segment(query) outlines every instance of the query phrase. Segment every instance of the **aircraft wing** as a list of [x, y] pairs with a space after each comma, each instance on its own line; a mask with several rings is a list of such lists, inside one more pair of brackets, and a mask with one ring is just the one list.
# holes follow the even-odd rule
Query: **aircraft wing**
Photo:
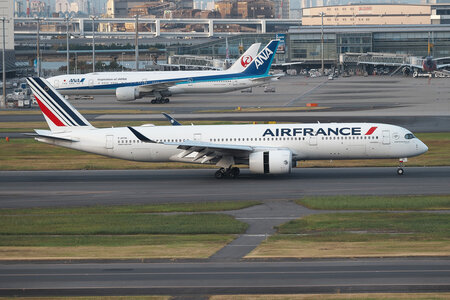
[[284, 63], [272, 64], [273, 67], [282, 67], [286, 66], [301, 65], [306, 63], [304, 62], [291, 62], [289, 63]]
[[165, 81], [148, 84], [139, 85], [138, 87], [141, 92], [145, 93], [149, 93], [159, 91], [165, 91], [170, 87], [175, 85], [178, 83], [182, 82], [186, 82], [186, 80], [174, 80], [170, 81]]
[[433, 58], [434, 61], [445, 60], [446, 59], [450, 59], [450, 57], [441, 57], [439, 58]]
[[266, 83], [270, 81], [275, 81], [279, 79], [279, 78], [284, 76], [284, 74], [273, 74], [275, 75], [265, 76], [266, 77], [253, 78], [249, 79], [253, 82], [254, 82], [262, 84]]
[[225, 156], [242, 157], [248, 157], [249, 153], [253, 152], [256, 148], [245, 145], [238, 145], [222, 144], [199, 141], [191, 140], [186, 140], [182, 142], [157, 142], [145, 136], [135, 129], [131, 127], [128, 127], [139, 140], [146, 143], [157, 143], [159, 144], [176, 146], [184, 151], [170, 158], [174, 161], [195, 162], [205, 163], [212, 160], [216, 161]]
[[379, 62], [360, 62], [357, 64], [364, 64], [378, 66], [415, 66], [410, 64], [399, 63], [391, 62], [393, 63]]
[[442, 65], [437, 65], [436, 68], [439, 69], [444, 68], [450, 66], [450, 64], [440, 64]]
[[172, 157], [171, 156], [171, 160], [177, 161], [206, 163], [212, 161], [217, 162], [223, 157], [231, 156], [234, 157], [242, 157], [247, 158], [249, 153], [253, 152], [254, 148], [249, 146], [243, 145], [238, 145], [220, 144], [198, 141], [187, 140], [180, 143], [175, 143], [171, 142], [163, 144], [168, 145], [175, 145], [179, 149], [185, 150], [179, 154]]

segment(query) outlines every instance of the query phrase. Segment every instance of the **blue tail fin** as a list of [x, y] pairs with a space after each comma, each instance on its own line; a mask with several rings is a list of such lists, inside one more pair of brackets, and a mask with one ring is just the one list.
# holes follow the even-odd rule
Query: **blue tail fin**
[[264, 75], [268, 74], [270, 68], [274, 57], [278, 48], [279, 40], [271, 40], [266, 46], [256, 57], [247, 67], [242, 73], [250, 75]]

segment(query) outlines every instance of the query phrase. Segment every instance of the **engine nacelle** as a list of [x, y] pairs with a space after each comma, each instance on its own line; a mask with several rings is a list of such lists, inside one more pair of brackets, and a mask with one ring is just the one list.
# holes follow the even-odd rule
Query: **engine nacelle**
[[252, 173], [267, 174], [285, 174], [291, 172], [292, 164], [292, 152], [288, 150], [271, 150], [269, 151], [263, 151], [259, 152], [251, 153], [249, 157], [249, 168]]
[[134, 87], [121, 87], [116, 89], [116, 97], [118, 101], [132, 101], [138, 98], [140, 98], [140, 94], [138, 88]]

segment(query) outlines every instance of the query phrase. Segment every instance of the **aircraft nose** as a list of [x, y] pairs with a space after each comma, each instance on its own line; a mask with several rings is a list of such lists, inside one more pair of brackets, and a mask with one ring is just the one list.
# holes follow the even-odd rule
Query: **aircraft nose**
[[417, 144], [417, 149], [420, 155], [421, 154], [425, 153], [429, 150], [428, 149], [427, 145], [423, 143], [423, 142], [419, 140]]

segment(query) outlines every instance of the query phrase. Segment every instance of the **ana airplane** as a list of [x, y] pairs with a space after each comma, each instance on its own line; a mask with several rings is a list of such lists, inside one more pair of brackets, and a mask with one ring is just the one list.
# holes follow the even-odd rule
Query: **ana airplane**
[[387, 124], [361, 123], [287, 124], [229, 125], [177, 126], [164, 126], [144, 125], [137, 127], [95, 128], [43, 78], [27, 78], [27, 80], [51, 130], [35, 130], [35, 139], [42, 142], [74, 149], [122, 159], [147, 162], [180, 162], [206, 164], [215, 164], [220, 168], [214, 175], [218, 178], [238, 176], [240, 171], [235, 164], [248, 164], [251, 172], [263, 174], [279, 174], [290, 173], [295, 161], [306, 160], [400, 158], [398, 174], [403, 175], [403, 163], [408, 157], [420, 155], [428, 150], [427, 146], [405, 128]]
[[168, 103], [170, 95], [190, 93], [223, 93], [257, 86], [278, 79], [279, 75], [269, 75], [269, 70], [276, 52], [279, 41], [273, 40], [255, 57], [260, 44], [253, 44], [232, 67], [224, 71], [167, 71], [137, 72], [110, 72], [92, 73], [80, 75], [62, 75], [49, 78], [48, 80], [62, 95], [116, 95], [117, 101], [130, 101], [147, 96], [155, 96], [151, 103]]

